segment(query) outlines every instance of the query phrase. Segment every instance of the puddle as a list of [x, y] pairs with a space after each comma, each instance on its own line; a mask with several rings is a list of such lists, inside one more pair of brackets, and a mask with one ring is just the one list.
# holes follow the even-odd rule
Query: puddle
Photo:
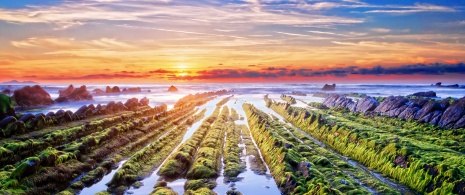
[[[207, 117], [208, 117], [213, 113], [216, 108], [216, 104], [220, 101], [227, 96], [220, 96], [208, 102], [204, 105], [198, 107], [200, 110], [207, 109], [204, 118], [195, 123], [189, 128], [184, 136], [182, 141], [161, 164], [162, 165], [166, 162], [173, 153], [177, 151], [182, 144], [194, 133]], [[129, 190], [125, 194], [150, 194], [153, 190], [153, 186], [159, 181], [160, 177], [157, 173], [162, 166], [160, 166], [154, 170], [150, 176], [140, 181], [145, 184], [139, 188], [135, 189], [132, 185]], [[182, 188], [182, 192], [177, 192], [182, 195], [184, 192], [183, 186], [185, 181], [177, 180], [172, 181], [167, 181], [168, 186], [172, 186], [179, 190]], [[182, 182], [182, 185], [179, 183]]]
[[117, 168], [113, 170], [111, 170], [111, 172], [103, 177], [100, 181], [95, 184], [94, 184], [91, 186], [83, 189], [79, 194], [86, 195], [91, 194], [95, 194], [102, 191], [107, 190], [108, 186], [106, 184], [110, 182], [115, 174], [122, 166], [127, 160], [128, 159], [121, 161], [117, 164]]

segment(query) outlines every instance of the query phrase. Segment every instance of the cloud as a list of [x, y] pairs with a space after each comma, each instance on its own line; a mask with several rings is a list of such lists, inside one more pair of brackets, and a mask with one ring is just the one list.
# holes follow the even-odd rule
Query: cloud
[[379, 33], [388, 33], [392, 31], [390, 29], [380, 28], [373, 28], [369, 30], [371, 30], [371, 31]]
[[49, 80], [53, 80], [57, 81], [62, 80], [104, 80], [123, 79], [128, 79], [128, 78], [132, 79], [136, 78], [138, 79], [151, 77], [151, 75], [147, 74], [142, 74], [124, 73], [116, 73], [112, 74], [92, 74], [80, 76], [74, 76], [76, 77], [70, 76], [59, 76], [45, 77], [40, 79]]
[[319, 77], [323, 76], [346, 77], [350, 75], [430, 75], [459, 74], [465, 74], [465, 63], [449, 64], [433, 63], [435, 64], [420, 64], [406, 65], [394, 67], [389, 67], [377, 66], [369, 68], [354, 66], [319, 69], [310, 69], [304, 68], [298, 69], [269, 67], [258, 70], [226, 69], [220, 69], [197, 71], [195, 76], [181, 76], [171, 75], [168, 79], [177, 80], [201, 80], [220, 79], [243, 78], [247, 78], [251, 79], [262, 78], [297, 77]]
[[425, 4], [417, 3], [413, 5], [415, 6], [389, 6], [381, 7], [382, 9], [371, 10], [363, 12], [364, 13], [376, 13], [405, 14], [409, 13], [430, 12], [456, 12], [457, 10], [451, 7], [434, 5], [432, 4]]

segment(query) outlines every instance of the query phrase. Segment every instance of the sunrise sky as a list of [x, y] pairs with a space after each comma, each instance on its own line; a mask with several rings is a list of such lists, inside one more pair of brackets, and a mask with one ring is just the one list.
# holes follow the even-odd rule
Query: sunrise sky
[[209, 0], [182, 1], [178, 0], [19, 0], [9, 1], [0, 1], [0, 82], [14, 79], [64, 83], [73, 81], [88, 82], [178, 82], [194, 81], [199, 82], [226, 81], [314, 81], [324, 79], [341, 81], [346, 80], [392, 80], [413, 79], [465, 81], [465, 31], [465, 0], [442, 1], [438, 0], [413, 1], [409, 0], [335, 0], [331, 1], [309, 0], [229, 0], [225, 1]]

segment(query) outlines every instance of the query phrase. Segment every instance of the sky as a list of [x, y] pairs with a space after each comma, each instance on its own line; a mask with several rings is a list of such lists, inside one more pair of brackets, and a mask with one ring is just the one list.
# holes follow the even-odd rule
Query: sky
[[0, 81], [15, 80], [28, 80], [57, 83], [80, 82], [100, 83], [109, 82], [255, 82], [383, 81], [415, 80], [461, 82], [465, 84], [465, 1], [419, 0], [256, 0], [106, 0], [20, 0], [10, 1], [2, 0], [0, 4]]

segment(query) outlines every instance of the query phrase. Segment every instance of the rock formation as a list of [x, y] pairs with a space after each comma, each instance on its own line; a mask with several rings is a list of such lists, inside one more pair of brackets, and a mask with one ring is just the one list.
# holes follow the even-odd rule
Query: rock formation
[[336, 84], [328, 85], [330, 84], [325, 84], [322, 89], [322, 90], [327, 91], [334, 91], [336, 88]]
[[124, 92], [141, 92], [142, 91], [140, 87], [136, 87], [134, 88], [125, 88], [121, 91]]
[[173, 92], [175, 92], [179, 90], [174, 86], [173, 85], [169, 87], [171, 88], [168, 89], [168, 91]]
[[426, 92], [419, 92], [409, 95], [409, 96], [424, 97], [437, 97], [436, 94], [436, 92], [432, 91], [428, 91]]
[[411, 99], [401, 96], [390, 96], [380, 103], [374, 98], [368, 96], [355, 102], [353, 100], [342, 95], [334, 94], [327, 97], [322, 103], [325, 106], [329, 108], [336, 107], [343, 107], [355, 112], [360, 112], [370, 116], [382, 115], [401, 118], [407, 120], [417, 120], [422, 123], [428, 123], [446, 128], [452, 128], [456, 129], [465, 127], [465, 97], [455, 101], [451, 105], [448, 99], [437, 101], [430, 101], [429, 99], [419, 98]]
[[50, 94], [48, 93], [38, 85], [33, 85], [35, 86], [27, 86], [15, 91], [13, 95], [13, 98], [20, 107], [24, 108], [38, 106], [45, 106], [53, 104], [53, 100], [51, 98]]
[[74, 88], [73, 85], [70, 85], [67, 89], [59, 91], [59, 97], [54, 101], [59, 102], [77, 101], [84, 100], [93, 100], [93, 98], [89, 91], [87, 89], [85, 85], [84, 85], [79, 88]]

